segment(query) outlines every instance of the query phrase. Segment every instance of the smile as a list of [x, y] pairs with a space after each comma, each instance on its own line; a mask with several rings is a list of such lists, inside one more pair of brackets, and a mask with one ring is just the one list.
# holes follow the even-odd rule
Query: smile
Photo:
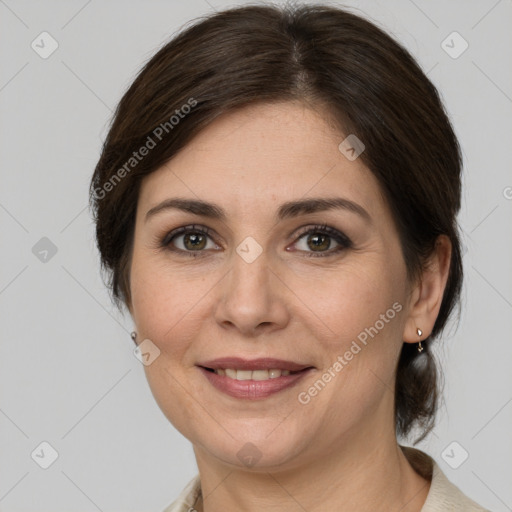
[[254, 400], [264, 399], [290, 388], [295, 385], [307, 375], [314, 367], [293, 362], [267, 358], [251, 360], [246, 360], [238, 358], [225, 358], [202, 363], [196, 366], [215, 389], [234, 398]]
[[275, 369], [265, 370], [258, 370], [250, 371], [252, 370], [220, 369], [213, 370], [216, 374], [221, 376], [225, 376], [231, 379], [235, 379], [240, 381], [247, 380], [255, 380], [260, 381], [278, 378], [282, 376], [288, 376], [291, 372], [288, 370]]

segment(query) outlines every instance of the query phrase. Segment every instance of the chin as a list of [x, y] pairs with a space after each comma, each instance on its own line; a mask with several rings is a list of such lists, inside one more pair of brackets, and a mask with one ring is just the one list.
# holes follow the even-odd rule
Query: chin
[[[271, 420], [267, 418], [254, 423], [249, 420], [244, 421], [242, 426], [231, 423], [222, 424], [226, 431], [221, 427], [216, 428], [216, 434], [212, 435], [213, 426], [201, 428], [197, 436], [187, 436], [199, 452], [203, 451], [227, 464], [257, 472], [293, 466], [293, 461], [302, 451], [306, 447], [311, 444], [311, 439], [304, 439], [304, 429], [292, 428], [288, 425], [284, 428], [276, 427], [281, 422], [285, 423], [282, 418]], [[206, 437], [205, 432], [210, 432]]]

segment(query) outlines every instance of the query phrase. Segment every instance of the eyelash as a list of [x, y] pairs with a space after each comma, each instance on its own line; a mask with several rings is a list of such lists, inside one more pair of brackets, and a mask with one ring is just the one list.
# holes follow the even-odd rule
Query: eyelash
[[[326, 235], [335, 240], [340, 245], [332, 250], [316, 252], [305, 252], [304, 256], [309, 257], [325, 257], [334, 255], [341, 251], [352, 247], [352, 242], [348, 237], [339, 231], [325, 224], [320, 225], [308, 226], [298, 233], [295, 243], [306, 235], [313, 234], [321, 234]], [[186, 251], [171, 247], [171, 243], [177, 236], [190, 233], [205, 235], [215, 241], [213, 232], [209, 228], [199, 225], [191, 225], [178, 228], [167, 234], [160, 242], [161, 247], [172, 252], [181, 253], [191, 257], [200, 257], [205, 250], [193, 251]]]
[[305, 257], [327, 257], [338, 253], [344, 250], [352, 247], [352, 242], [346, 235], [335, 229], [325, 224], [320, 225], [307, 226], [296, 235], [297, 238], [295, 243], [299, 240], [307, 235], [314, 234], [322, 234], [328, 236], [338, 243], [338, 247], [324, 251], [316, 252], [312, 251], [303, 253]]

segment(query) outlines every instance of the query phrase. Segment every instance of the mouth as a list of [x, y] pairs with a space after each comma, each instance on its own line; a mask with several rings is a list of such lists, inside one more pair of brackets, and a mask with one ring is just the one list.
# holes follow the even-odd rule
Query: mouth
[[213, 387], [225, 394], [235, 398], [254, 400], [266, 398], [293, 386], [307, 374], [316, 368], [312, 366], [289, 361], [268, 358], [249, 360], [238, 358], [225, 358], [206, 362], [196, 365]]
[[259, 370], [252, 370], [230, 369], [229, 368], [223, 369], [218, 369], [204, 368], [208, 371], [216, 373], [218, 375], [223, 376], [240, 381], [253, 380], [261, 381], [278, 378], [282, 376], [287, 376], [291, 374], [295, 374], [300, 372], [291, 372], [288, 370], [281, 369]]

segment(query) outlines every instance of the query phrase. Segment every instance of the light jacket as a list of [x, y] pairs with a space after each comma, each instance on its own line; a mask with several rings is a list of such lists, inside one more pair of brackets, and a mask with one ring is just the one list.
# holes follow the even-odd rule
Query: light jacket
[[[432, 482], [425, 502], [420, 512], [491, 512], [476, 503], [460, 491], [460, 489], [450, 482], [434, 459], [424, 452], [415, 448], [400, 445], [404, 454], [414, 469], [423, 477]], [[175, 501], [162, 512], [195, 512], [194, 506], [201, 492], [199, 475], [196, 475], [186, 486]]]

